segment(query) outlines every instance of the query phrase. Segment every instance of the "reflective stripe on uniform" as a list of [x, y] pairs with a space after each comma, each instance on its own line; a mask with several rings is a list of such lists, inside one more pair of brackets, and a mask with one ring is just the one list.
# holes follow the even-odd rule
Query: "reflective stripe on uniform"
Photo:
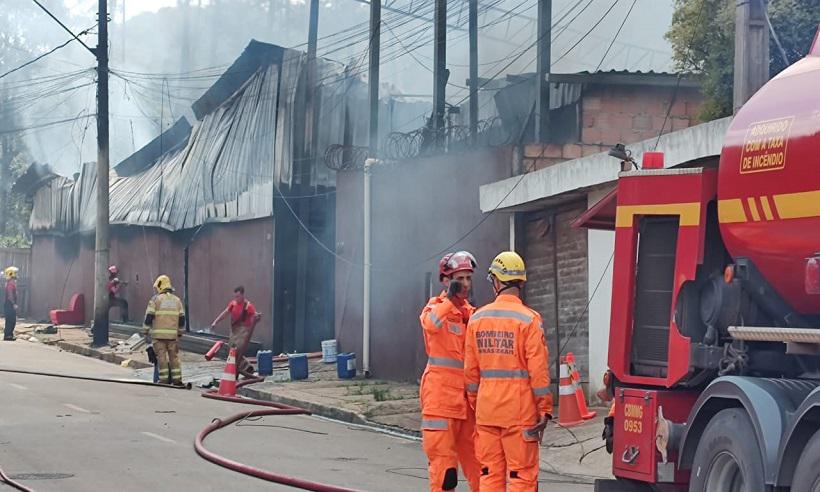
[[452, 368], [463, 369], [463, 362], [456, 359], [447, 358], [443, 357], [428, 357], [428, 364], [432, 366], [436, 366], [447, 367]]
[[441, 328], [443, 325], [443, 320], [441, 320], [436, 316], [434, 312], [431, 311], [428, 316], [429, 316], [429, 318], [434, 324], [437, 328]]
[[473, 393], [477, 393], [479, 389], [479, 385], [474, 383], [467, 383], [465, 386], [465, 390], [468, 392]]
[[448, 429], [448, 420], [444, 419], [423, 419], [421, 425], [422, 430], [444, 430]]
[[450, 323], [448, 327], [449, 332], [454, 334], [459, 335], [462, 333], [462, 329], [460, 325], [454, 323]]
[[155, 335], [175, 335], [178, 333], [178, 329], [153, 329], [152, 334]]
[[488, 369], [486, 370], [481, 370], [479, 375], [483, 378], [502, 379], [524, 379], [529, 378], [529, 374], [527, 370], [516, 370], [494, 369]]
[[550, 394], [551, 392], [550, 387], [546, 386], [545, 387], [533, 388], [533, 394], [536, 396], [545, 396]]
[[529, 315], [517, 311], [498, 309], [489, 309], [487, 310], [479, 311], [472, 316], [471, 321], [484, 318], [510, 318], [528, 323], [533, 322], [533, 317]]

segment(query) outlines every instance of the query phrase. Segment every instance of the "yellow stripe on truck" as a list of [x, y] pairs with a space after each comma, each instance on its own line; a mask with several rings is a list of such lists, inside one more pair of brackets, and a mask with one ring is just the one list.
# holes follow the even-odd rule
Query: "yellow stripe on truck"
[[701, 206], [700, 202], [693, 202], [689, 203], [654, 204], [646, 205], [622, 205], [617, 207], [616, 214], [616, 227], [633, 227], [634, 216], [663, 215], [676, 215], [680, 216], [679, 226], [695, 226], [700, 224]]
[[776, 195], [772, 196], [780, 219], [792, 219], [814, 217], [820, 216], [820, 190], [813, 191]]
[[[766, 220], [765, 221], [775, 220], [775, 212], [779, 219], [792, 219], [820, 217], [820, 190], [775, 195], [771, 196], [759, 196], [761, 206], [757, 206], [756, 197], [724, 199], [718, 201], [718, 212], [719, 222], [724, 224]], [[749, 217], [744, 209], [743, 200], [747, 203], [751, 217]]]
[[743, 207], [742, 201], [739, 199], [718, 200], [718, 215], [720, 223], [733, 223], [746, 222], [747, 220], [746, 214]]

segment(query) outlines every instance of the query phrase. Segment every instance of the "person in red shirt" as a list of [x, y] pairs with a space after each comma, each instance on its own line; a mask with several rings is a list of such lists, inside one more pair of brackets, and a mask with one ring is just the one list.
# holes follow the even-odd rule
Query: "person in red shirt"
[[220, 313], [210, 326], [213, 328], [226, 317], [230, 315], [231, 331], [231, 335], [229, 340], [229, 344], [236, 347], [238, 359], [237, 364], [239, 373], [246, 377], [253, 377], [253, 369], [251, 365], [245, 358], [245, 354], [247, 350], [254, 328], [261, 318], [262, 314], [257, 312], [255, 306], [245, 298], [245, 290], [243, 286], [239, 286], [234, 289], [234, 298], [228, 305], [224, 311]]
[[119, 270], [116, 265], [113, 265], [108, 268], [109, 274], [109, 280], [107, 287], [109, 298], [109, 309], [113, 307], [119, 307], [123, 323], [128, 323], [129, 319], [128, 302], [120, 295], [122, 287], [127, 284], [127, 282], [123, 282], [118, 278]]
[[18, 296], [17, 295], [17, 286], [16, 282], [18, 274], [18, 269], [12, 266], [5, 269], [4, 273], [6, 280], [4, 298], [4, 317], [5, 321], [4, 334], [4, 341], [14, 341], [14, 331], [16, 324]]

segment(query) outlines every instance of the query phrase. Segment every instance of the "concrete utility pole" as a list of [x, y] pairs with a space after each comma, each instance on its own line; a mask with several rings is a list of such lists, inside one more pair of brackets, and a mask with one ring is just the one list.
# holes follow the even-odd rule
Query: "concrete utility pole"
[[538, 30], [539, 36], [537, 44], [537, 76], [535, 118], [535, 141], [542, 143], [548, 143], [550, 135], [550, 97], [549, 78], [551, 63], [551, 24], [552, 0], [538, 0]]
[[[305, 116], [304, 151], [302, 157], [296, 165], [298, 182], [294, 187], [296, 197], [310, 194], [310, 184], [313, 165], [317, 152], [318, 145], [317, 136], [318, 124], [317, 81], [317, 54], [318, 32], [319, 0], [310, 0], [309, 16], [305, 95]], [[295, 330], [294, 334], [296, 347], [299, 351], [304, 347], [307, 322], [306, 316], [307, 308], [307, 286], [308, 238], [306, 231], [300, 229], [297, 242], [297, 258]], [[299, 199], [297, 205], [298, 215], [305, 227], [309, 227], [311, 211], [311, 199]]]
[[477, 144], [478, 136], [478, 35], [478, 4], [477, 0], [469, 0], [469, 104], [469, 124], [471, 137], [474, 145]]
[[109, 337], [109, 302], [107, 289], [109, 258], [109, 125], [108, 92], [108, 23], [107, 0], [99, 0], [98, 23], [98, 45], [94, 51], [98, 61], [97, 72], [98, 79], [97, 90], [97, 142], [98, 146], [97, 167], [97, 210], [95, 244], [95, 290], [93, 340], [94, 346], [107, 345]]
[[434, 84], [433, 103], [434, 107], [433, 128], [435, 132], [435, 142], [437, 146], [440, 146], [443, 140], [443, 136], [442, 132], [445, 125], [445, 103], [447, 76], [446, 67], [446, 44], [447, 22], [447, 0], [435, 0], [434, 27]]
[[370, 377], [370, 328], [371, 314], [370, 310], [371, 292], [371, 174], [371, 165], [377, 162], [379, 143], [379, 130], [380, 38], [381, 10], [381, 0], [371, 0], [370, 23], [369, 72], [368, 80], [370, 115], [369, 120], [369, 151], [370, 157], [366, 160], [363, 171], [364, 178], [363, 195], [364, 208], [363, 213], [364, 234], [363, 243], [363, 333], [362, 339], [363, 349], [363, 370], [365, 377]]
[[766, 21], [766, 12], [768, 5], [768, 0], [736, 0], [735, 51], [734, 70], [733, 109], [735, 113], [769, 79], [769, 32]]

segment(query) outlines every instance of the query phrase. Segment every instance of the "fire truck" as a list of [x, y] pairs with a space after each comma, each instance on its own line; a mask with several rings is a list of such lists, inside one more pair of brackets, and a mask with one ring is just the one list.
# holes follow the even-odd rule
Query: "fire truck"
[[615, 241], [607, 390], [615, 405], [610, 425], [614, 480], [599, 480], [595, 490], [784, 491], [820, 491], [820, 42], [816, 35], [810, 54], [769, 81], [740, 109], [730, 124], [719, 158], [664, 169], [656, 154], [645, 154], [643, 169], [622, 168], [616, 189], [586, 213], [603, 216], [609, 205]]

